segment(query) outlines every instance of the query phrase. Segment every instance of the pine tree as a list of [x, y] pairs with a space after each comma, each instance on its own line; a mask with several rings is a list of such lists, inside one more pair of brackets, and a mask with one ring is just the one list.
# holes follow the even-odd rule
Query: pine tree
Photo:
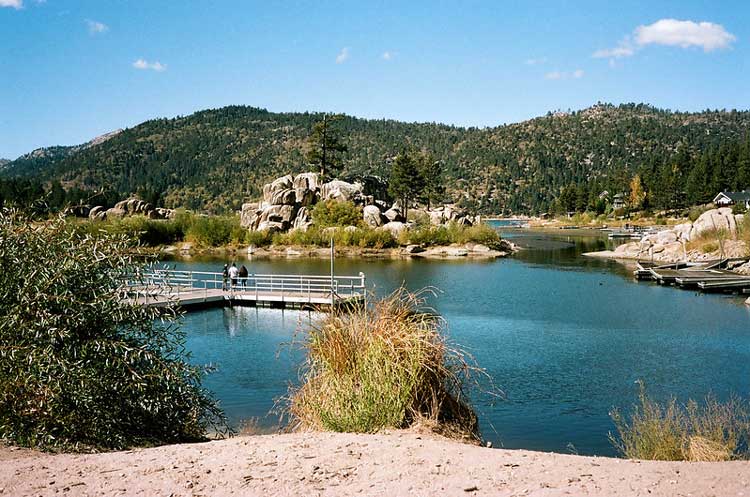
[[422, 193], [424, 189], [424, 182], [420, 172], [417, 160], [408, 152], [405, 150], [398, 154], [392, 164], [389, 187], [389, 193], [399, 201], [404, 214], [404, 218], [408, 219], [408, 210], [410, 203]]
[[423, 152], [419, 158], [419, 172], [422, 177], [424, 186], [422, 195], [427, 205], [428, 211], [433, 203], [442, 202], [445, 192], [444, 180], [442, 172], [442, 165], [440, 161], [436, 161], [430, 152]]
[[343, 166], [342, 156], [347, 150], [347, 146], [341, 142], [335, 127], [336, 122], [341, 119], [341, 116], [324, 114], [322, 121], [317, 122], [314, 126], [311, 134], [308, 139], [309, 149], [306, 155], [307, 162], [318, 166], [322, 177], [326, 177], [340, 172]]

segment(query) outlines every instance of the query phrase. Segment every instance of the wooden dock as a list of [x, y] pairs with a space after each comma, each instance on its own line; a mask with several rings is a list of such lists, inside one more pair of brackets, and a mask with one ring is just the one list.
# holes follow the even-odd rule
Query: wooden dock
[[125, 290], [126, 298], [133, 302], [152, 307], [176, 306], [185, 309], [213, 307], [225, 307], [234, 305], [285, 308], [316, 309], [327, 309], [361, 305], [366, 301], [365, 276], [362, 272], [357, 276], [301, 275], [281, 275], [253, 274], [245, 278], [237, 278], [234, 284], [230, 281], [225, 282], [221, 273], [190, 271], [157, 270], [146, 273], [129, 284]]
[[711, 291], [716, 292], [750, 293], [750, 276], [745, 276], [727, 269], [731, 264], [745, 261], [748, 259], [724, 259], [719, 261], [709, 261], [698, 263], [681, 262], [657, 265], [651, 263], [639, 261], [637, 268], [633, 274], [638, 280], [652, 280], [663, 285], [672, 285], [686, 289], [698, 289], [705, 292]]

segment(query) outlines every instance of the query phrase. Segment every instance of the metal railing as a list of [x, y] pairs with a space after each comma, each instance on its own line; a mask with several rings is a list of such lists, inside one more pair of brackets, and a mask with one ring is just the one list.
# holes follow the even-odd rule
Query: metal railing
[[303, 275], [254, 274], [232, 279], [218, 272], [190, 271], [163, 269], [154, 269], [145, 272], [127, 283], [127, 290], [130, 294], [144, 298], [169, 297], [179, 300], [183, 297], [208, 297], [210, 290], [213, 295], [218, 290], [230, 297], [245, 295], [259, 300], [270, 296], [282, 300], [293, 297], [297, 300], [306, 298], [308, 302], [323, 299], [330, 299], [332, 304], [339, 300], [363, 296], [365, 292], [365, 276], [362, 272], [355, 276]]

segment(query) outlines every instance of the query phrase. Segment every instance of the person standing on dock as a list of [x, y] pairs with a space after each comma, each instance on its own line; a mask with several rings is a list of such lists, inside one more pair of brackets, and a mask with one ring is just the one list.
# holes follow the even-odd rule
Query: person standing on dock
[[222, 290], [225, 291], [228, 289], [228, 279], [229, 277], [228, 266], [226, 263], [223, 268], [222, 275]]
[[232, 263], [232, 266], [229, 268], [228, 273], [231, 280], [231, 288], [235, 288], [237, 286], [238, 270], [235, 263]]
[[239, 273], [240, 282], [243, 288], [246, 288], [248, 275], [249, 275], [248, 270], [244, 264], [240, 267], [238, 275]]

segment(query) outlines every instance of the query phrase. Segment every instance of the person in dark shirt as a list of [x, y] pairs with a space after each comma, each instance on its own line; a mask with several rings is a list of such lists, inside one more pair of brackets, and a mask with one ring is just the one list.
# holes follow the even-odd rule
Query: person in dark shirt
[[239, 270], [238, 274], [240, 279], [240, 282], [243, 288], [246, 288], [248, 275], [249, 275], [248, 270], [245, 265], [242, 265]]

